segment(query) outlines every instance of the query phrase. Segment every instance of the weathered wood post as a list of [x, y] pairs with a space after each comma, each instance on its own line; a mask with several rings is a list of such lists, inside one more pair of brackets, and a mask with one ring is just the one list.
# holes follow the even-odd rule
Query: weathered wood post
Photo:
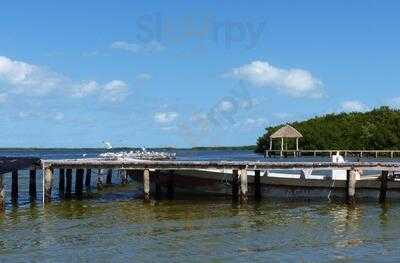
[[72, 169], [67, 169], [66, 172], [66, 183], [65, 194], [65, 198], [71, 198], [72, 194]]
[[64, 198], [65, 192], [65, 169], [61, 168], [60, 170], [59, 168], [59, 196], [60, 198]]
[[391, 159], [395, 158], [394, 157], [394, 152], [392, 150], [391, 155]]
[[255, 170], [254, 185], [254, 194], [255, 200], [261, 200], [262, 195], [261, 192], [261, 185], [260, 170]]
[[31, 169], [29, 173], [29, 192], [30, 200], [32, 201], [36, 200], [37, 195], [36, 184], [36, 169]]
[[53, 169], [50, 167], [45, 167], [43, 173], [43, 202], [46, 203], [51, 202], [51, 198], [53, 173]]
[[245, 202], [247, 201], [248, 183], [247, 169], [245, 168], [244, 168], [240, 170], [240, 198], [241, 202]]
[[146, 168], [143, 172], [143, 179], [144, 199], [145, 201], [149, 201], [150, 199], [150, 171], [147, 169]]
[[85, 185], [86, 191], [89, 192], [90, 192], [91, 188], [91, 169], [86, 169]]
[[155, 196], [157, 200], [161, 199], [162, 194], [162, 190], [160, 180], [160, 171], [156, 170], [154, 175], [155, 181]]
[[355, 195], [356, 177], [357, 175], [355, 170], [348, 170], [347, 173], [347, 181], [346, 202], [349, 204], [354, 204], [355, 200]]
[[235, 202], [237, 202], [239, 198], [239, 171], [236, 169], [234, 169], [232, 175], [232, 200]]
[[83, 194], [83, 183], [84, 169], [77, 169], [76, 172], [75, 190], [75, 195], [79, 198], [81, 198]]
[[113, 171], [112, 169], [108, 169], [107, 172], [106, 183], [107, 185], [111, 185], [112, 183], [112, 177]]
[[11, 198], [12, 202], [15, 203], [18, 201], [18, 170], [13, 170], [12, 173], [12, 181]]
[[173, 199], [175, 194], [175, 192], [174, 171], [169, 171], [169, 173], [167, 177], [167, 198], [169, 199]]
[[387, 171], [382, 171], [381, 177], [380, 178], [381, 184], [380, 188], [379, 201], [380, 203], [384, 203], [386, 199], [387, 188], [388, 180], [388, 176], [389, 172]]
[[0, 175], [0, 211], [4, 211], [5, 209], [5, 197], [4, 180], [4, 175], [2, 172]]
[[124, 185], [128, 184], [128, 175], [127, 170], [120, 170], [121, 178], [121, 184]]

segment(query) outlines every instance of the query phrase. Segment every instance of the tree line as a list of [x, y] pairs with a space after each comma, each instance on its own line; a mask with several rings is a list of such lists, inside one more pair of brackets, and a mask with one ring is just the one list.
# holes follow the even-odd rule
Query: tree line
[[[368, 112], [357, 112], [333, 114], [329, 114], [300, 122], [288, 123], [298, 130], [305, 137], [300, 140], [300, 149], [309, 150], [319, 149], [324, 150], [330, 149], [367, 150], [400, 149], [400, 110], [388, 108], [386, 105]], [[262, 153], [269, 148], [269, 136], [285, 125], [266, 127], [266, 133], [257, 140], [256, 152]], [[294, 149], [295, 145], [294, 140], [286, 140], [288, 149]], [[276, 141], [273, 145], [273, 149], [280, 149], [280, 142]]]

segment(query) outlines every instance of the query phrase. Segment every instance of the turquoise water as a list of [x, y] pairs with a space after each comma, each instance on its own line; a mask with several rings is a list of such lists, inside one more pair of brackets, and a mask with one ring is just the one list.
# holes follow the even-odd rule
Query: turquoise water
[[[367, 262], [382, 261], [395, 262], [400, 260], [400, 251], [397, 246], [400, 241], [400, 204], [393, 202], [382, 206], [375, 202], [363, 203], [352, 206], [328, 202], [288, 202], [264, 199], [260, 202], [250, 201], [246, 204], [233, 204], [229, 198], [210, 196], [177, 196], [175, 200], [162, 200], [158, 202], [144, 203], [140, 197], [140, 186], [132, 182], [127, 186], [119, 186], [119, 177], [113, 176], [115, 186], [106, 189], [89, 199], [80, 201], [76, 200], [60, 201], [55, 188], [53, 202], [45, 207], [39, 202], [32, 204], [28, 201], [25, 180], [21, 179], [19, 204], [13, 206], [8, 200], [6, 212], [0, 216], [0, 262], [7, 262], [198, 262], [345, 262], [360, 261]], [[238, 158], [260, 158], [247, 152], [241, 152], [234, 156]], [[211, 158], [215, 152], [208, 155], [203, 152], [201, 158]]]

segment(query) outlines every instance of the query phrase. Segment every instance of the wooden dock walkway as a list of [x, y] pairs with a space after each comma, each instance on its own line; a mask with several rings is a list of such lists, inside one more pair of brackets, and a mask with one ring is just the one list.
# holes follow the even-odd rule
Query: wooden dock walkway
[[[281, 169], [290, 170], [301, 170], [306, 169], [327, 170], [336, 169], [347, 170], [346, 200], [351, 203], [354, 199], [357, 179], [356, 171], [363, 170], [377, 170], [382, 175], [368, 180], [378, 181], [381, 186], [380, 195], [380, 201], [385, 202], [389, 172], [400, 172], [400, 162], [353, 162], [343, 163], [321, 162], [284, 162], [238, 161], [163, 161], [129, 160], [82, 159], [60, 160], [40, 160], [36, 158], [0, 158], [0, 207], [4, 210], [4, 178], [5, 174], [11, 173], [12, 179], [12, 202], [18, 200], [18, 170], [29, 170], [29, 193], [32, 201], [36, 200], [36, 170], [42, 168], [43, 204], [51, 202], [54, 182], [54, 172], [58, 169], [59, 180], [58, 185], [60, 198], [72, 198], [72, 178], [75, 173], [75, 189], [74, 196], [81, 199], [85, 192], [91, 192], [92, 170], [97, 169], [107, 170], [106, 184], [110, 184], [113, 170], [125, 171], [125, 176], [121, 178], [121, 183], [126, 183], [128, 174], [134, 173], [142, 177], [141, 182], [143, 183], [144, 199], [148, 200], [153, 196], [158, 196], [161, 188], [159, 184], [159, 176], [171, 176], [175, 171], [212, 169], [222, 171], [228, 169], [232, 170], [231, 186], [233, 200], [247, 201], [248, 195], [248, 171], [254, 171], [254, 187], [254, 199], [261, 199], [261, 190], [260, 175], [261, 171]], [[168, 180], [168, 193], [174, 193], [174, 180]], [[150, 183], [155, 183], [155, 193], [150, 193]], [[154, 172], [163, 171], [168, 173], [156, 173], [156, 177], [149, 174]], [[224, 176], [221, 172], [221, 182]], [[151, 178], [156, 181], [151, 182]]]
[[275, 157], [273, 156], [287, 157], [294, 156], [292, 157], [311, 156], [315, 157], [320, 156], [332, 156], [338, 152], [345, 157], [345, 158], [349, 156], [362, 158], [365, 157], [371, 157], [380, 158], [378, 157], [387, 158], [392, 158], [400, 157], [400, 150], [266, 150], [265, 155], [267, 157]]

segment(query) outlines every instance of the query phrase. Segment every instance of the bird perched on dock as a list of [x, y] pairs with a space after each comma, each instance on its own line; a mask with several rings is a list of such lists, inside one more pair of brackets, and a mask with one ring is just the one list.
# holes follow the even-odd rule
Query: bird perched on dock
[[103, 141], [103, 145], [104, 143], [107, 149], [112, 149], [112, 146], [110, 142]]

